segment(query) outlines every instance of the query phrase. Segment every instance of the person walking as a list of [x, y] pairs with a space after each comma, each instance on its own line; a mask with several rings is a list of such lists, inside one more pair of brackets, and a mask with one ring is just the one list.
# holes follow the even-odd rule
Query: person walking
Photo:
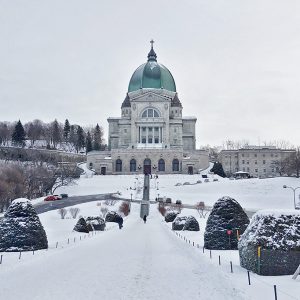
[[145, 215], [144, 214], [143, 221], [144, 219], [144, 224], [145, 224], [147, 220], [147, 216]]

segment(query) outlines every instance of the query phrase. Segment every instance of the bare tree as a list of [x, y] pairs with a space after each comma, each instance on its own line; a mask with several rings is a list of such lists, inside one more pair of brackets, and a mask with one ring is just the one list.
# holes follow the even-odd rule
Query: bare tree
[[202, 201], [198, 202], [196, 205], [196, 209], [198, 212], [201, 218], [205, 218], [208, 212], [204, 202]]
[[60, 208], [59, 210], [58, 208], [58, 213], [61, 217], [61, 219], [64, 219], [67, 213], [67, 210], [64, 208]]
[[106, 215], [108, 211], [109, 210], [105, 207], [101, 207], [100, 211], [102, 215], [102, 216], [104, 219]]
[[80, 211], [80, 209], [76, 207], [71, 207], [69, 210], [70, 213], [73, 218], [74, 219], [75, 219]]

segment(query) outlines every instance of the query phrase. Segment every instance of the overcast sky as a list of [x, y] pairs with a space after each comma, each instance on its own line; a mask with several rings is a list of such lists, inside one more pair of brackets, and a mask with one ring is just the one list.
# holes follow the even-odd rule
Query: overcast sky
[[189, 0], [185, 1], [147, 0], [108, 0], [62, 0], [0, 0], [0, 121], [13, 121], [20, 118], [23, 123], [37, 118], [47, 122], [57, 119], [62, 123], [67, 117], [70, 122], [85, 125], [100, 123], [107, 133], [107, 118], [120, 116], [120, 106], [126, 94], [130, 78], [135, 69], [145, 61], [150, 47], [149, 41], [152, 37], [155, 41], [154, 47], [159, 61], [169, 68], [175, 79], [179, 97], [183, 105], [183, 115], [188, 116], [193, 115], [197, 117], [197, 145], [220, 145], [225, 139], [246, 140], [255, 145], [265, 140], [284, 139], [299, 146], [300, 72], [300, 0], [293, 0], [222, 0]]

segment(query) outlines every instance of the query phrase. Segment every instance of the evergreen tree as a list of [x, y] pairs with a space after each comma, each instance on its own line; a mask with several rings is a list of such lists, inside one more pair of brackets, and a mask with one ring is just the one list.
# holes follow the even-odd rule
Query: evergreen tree
[[67, 118], [65, 121], [63, 133], [65, 142], [67, 142], [69, 138], [70, 134], [70, 131], [71, 127], [70, 129], [70, 124]]
[[94, 138], [93, 149], [98, 151], [101, 150], [102, 139], [103, 131], [102, 133], [102, 128], [100, 127], [98, 123], [97, 124], [94, 131]]
[[92, 139], [89, 131], [87, 132], [86, 143], [86, 153], [87, 153], [93, 150], [92, 145]]
[[20, 120], [19, 120], [16, 125], [13, 132], [12, 137], [12, 143], [17, 146], [22, 146], [22, 148], [25, 144], [25, 131], [23, 126]]
[[76, 148], [77, 152], [85, 146], [85, 141], [84, 132], [81, 126], [78, 126], [77, 131], [77, 135]]
[[224, 178], [225, 176], [226, 178], [226, 175], [224, 171], [221, 163], [217, 162], [215, 162], [213, 167], [210, 171], [217, 175], [218, 175]]
[[68, 141], [75, 146], [76, 146], [76, 128], [73, 124], [72, 126], [71, 124], [70, 129], [69, 137]]

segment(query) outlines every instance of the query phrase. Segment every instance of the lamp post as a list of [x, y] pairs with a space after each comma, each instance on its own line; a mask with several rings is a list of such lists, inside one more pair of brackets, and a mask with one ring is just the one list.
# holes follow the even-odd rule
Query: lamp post
[[130, 196], [131, 195], [130, 203], [129, 210], [130, 211], [131, 211], [131, 207], [132, 197], [133, 194], [131, 192]]
[[295, 209], [299, 209], [296, 205], [296, 196], [295, 193], [296, 195], [296, 190], [300, 188], [300, 187], [294, 187], [296, 188], [285, 185], [283, 185], [283, 188], [288, 188], [292, 190], [293, 191], [294, 199], [294, 207]]

